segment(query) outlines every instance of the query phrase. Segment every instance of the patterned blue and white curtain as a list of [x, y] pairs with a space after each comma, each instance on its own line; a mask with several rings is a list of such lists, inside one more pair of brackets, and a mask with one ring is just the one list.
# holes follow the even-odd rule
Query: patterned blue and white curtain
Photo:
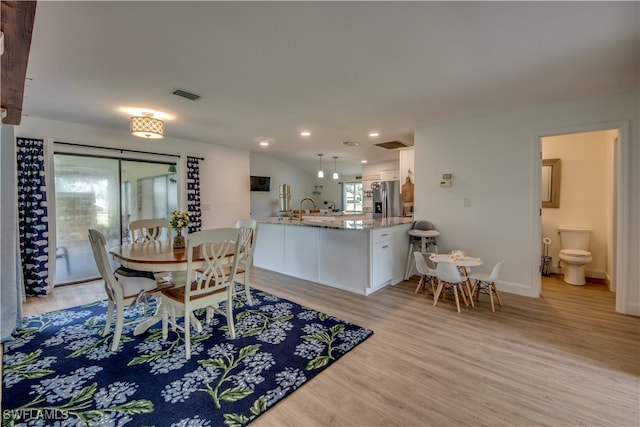
[[48, 249], [48, 239], [49, 225], [46, 193], [44, 141], [39, 139], [17, 138], [17, 168], [18, 190], [18, 224], [20, 252], [23, 269], [25, 296], [41, 296], [46, 295], [49, 284], [48, 265], [49, 258]]
[[201, 230], [201, 216], [200, 193], [199, 161], [200, 159], [193, 157], [187, 157], [187, 210], [189, 211], [191, 223], [187, 232], [192, 233]]

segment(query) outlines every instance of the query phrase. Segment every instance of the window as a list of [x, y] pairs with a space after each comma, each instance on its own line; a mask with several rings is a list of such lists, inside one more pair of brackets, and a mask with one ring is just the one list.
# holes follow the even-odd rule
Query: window
[[343, 195], [345, 211], [352, 211], [363, 212], [363, 188], [361, 182], [346, 182], [343, 187]]

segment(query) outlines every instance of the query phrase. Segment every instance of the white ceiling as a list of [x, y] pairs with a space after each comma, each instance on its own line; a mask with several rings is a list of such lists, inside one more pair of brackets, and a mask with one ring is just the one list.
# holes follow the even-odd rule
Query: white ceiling
[[[637, 86], [640, 66], [640, 3], [586, 2], [494, 2], [166, 2], [58, 2], [38, 1], [23, 108], [25, 115], [117, 129], [128, 128], [128, 116], [117, 109], [127, 106], [146, 107], [176, 116], [165, 124], [167, 136], [264, 152], [311, 171], [318, 166], [317, 153], [325, 153], [324, 162], [332, 165], [331, 156], [339, 156], [338, 169], [344, 173], [358, 173], [361, 159], [377, 162], [397, 159], [397, 151], [372, 146], [376, 142], [399, 140], [412, 146], [414, 129], [424, 124], [556, 102]], [[195, 103], [171, 94], [178, 87], [203, 96]], [[299, 137], [301, 129], [313, 132], [310, 138]], [[356, 148], [342, 145], [346, 140], [360, 143]], [[266, 150], [257, 144], [262, 139], [271, 142]], [[367, 135], [374, 129], [381, 133], [375, 140]]]

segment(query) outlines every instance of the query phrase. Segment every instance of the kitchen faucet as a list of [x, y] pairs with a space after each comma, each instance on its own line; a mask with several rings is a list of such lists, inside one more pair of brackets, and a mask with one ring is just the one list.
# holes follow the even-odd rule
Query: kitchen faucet
[[299, 205], [299, 220], [302, 221], [302, 216], [303, 218], [302, 211], [302, 206], [304, 201], [311, 201], [313, 204], [313, 209], [317, 209], [317, 207], [316, 203], [313, 198], [309, 197], [304, 197], [306, 198], [301, 199]]

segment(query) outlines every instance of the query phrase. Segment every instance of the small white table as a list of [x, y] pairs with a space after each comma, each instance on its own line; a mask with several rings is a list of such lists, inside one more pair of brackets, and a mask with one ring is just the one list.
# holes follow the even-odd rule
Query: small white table
[[474, 306], [473, 297], [471, 293], [471, 285], [467, 269], [469, 267], [481, 266], [483, 262], [481, 258], [472, 257], [468, 256], [457, 257], [450, 254], [431, 254], [429, 257], [430, 260], [437, 263], [440, 262], [448, 262], [454, 264], [454, 265], [463, 269], [466, 280], [467, 293], [469, 297], [472, 306]]
[[473, 267], [482, 265], [483, 263], [482, 259], [474, 257], [467, 256], [459, 257], [455, 257], [449, 254], [431, 254], [429, 258], [436, 263], [441, 262], [449, 262], [459, 267], [463, 267], [466, 273], [466, 267]]

